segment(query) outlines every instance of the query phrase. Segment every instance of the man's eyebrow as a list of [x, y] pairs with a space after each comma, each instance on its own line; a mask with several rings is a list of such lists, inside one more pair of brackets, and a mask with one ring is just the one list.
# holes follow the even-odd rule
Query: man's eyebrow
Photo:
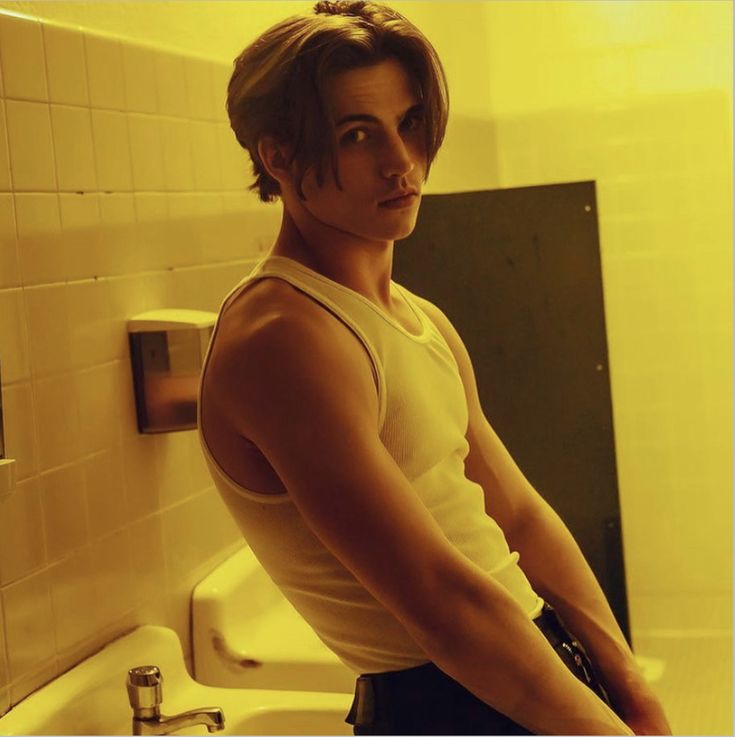
[[[377, 117], [367, 114], [351, 114], [341, 118], [335, 125], [335, 127], [339, 127], [345, 123], [359, 121], [375, 123], [380, 123], [380, 121]], [[424, 107], [423, 103], [417, 103], [407, 110], [403, 115], [399, 116], [398, 121], [410, 114], [415, 113], [422, 112]]]

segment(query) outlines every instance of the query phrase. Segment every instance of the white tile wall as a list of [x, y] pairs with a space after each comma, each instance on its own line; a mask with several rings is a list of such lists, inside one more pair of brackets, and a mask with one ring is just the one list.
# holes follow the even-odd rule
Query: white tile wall
[[120, 40], [105, 37], [89, 32], [83, 32], [84, 43], [86, 55], [86, 67], [90, 98], [90, 105], [94, 108], [99, 109], [126, 110], [122, 49]]
[[6, 98], [5, 103], [7, 131], [13, 187], [15, 191], [52, 192], [56, 191], [57, 187], [49, 105], [45, 103]]
[[189, 597], [192, 586], [241, 543], [241, 535], [212, 487], [194, 431], [152, 436], [138, 435], [126, 330], [127, 318], [148, 308], [181, 307], [216, 311], [226, 292], [248, 271], [267, 234], [276, 233], [280, 213], [273, 208], [244, 228], [254, 197], [246, 192], [248, 164], [228, 125], [224, 104], [229, 65], [126, 42], [57, 23], [0, 13], [0, 361], [7, 456], [17, 458], [17, 490], [0, 501], [0, 713], [125, 629], [146, 622], [176, 626], [189, 659]]
[[[0, 590], [0, 714], [5, 713], [10, 707], [9, 673], [7, 659], [7, 650], [5, 638], [5, 630], [3, 609], [2, 594]], [[2, 575], [2, 560], [0, 557], [0, 575]]]
[[[9, 154], [7, 144], [7, 131], [5, 105], [4, 97], [0, 102], [0, 107], [2, 114], [0, 117], [0, 187], [6, 192], [10, 187], [10, 179]], [[2, 202], [3, 212], [7, 211], [8, 205], [11, 200], [6, 194], [2, 198]], [[3, 222], [7, 225], [7, 213], [3, 218]], [[5, 273], [5, 276], [0, 278], [6, 278], [10, 275]], [[1, 233], [0, 236], [5, 237], [5, 233]], [[0, 270], [0, 274], [3, 274], [4, 270]]]
[[8, 657], [12, 692], [14, 683], [42, 667], [48, 667], [55, 673], [55, 655], [56, 649], [55, 630], [50, 587], [49, 569], [43, 569], [3, 587], [3, 598]]
[[48, 85], [48, 99], [50, 103], [79, 106], [87, 109], [90, 104], [86, 68], [84, 41], [83, 35], [72, 29], [46, 24], [41, 24], [46, 62], [46, 77]]
[[[67, 106], [52, 104], [50, 108], [54, 151], [56, 166], [56, 177], [59, 191], [93, 191], [97, 189], [98, 182], [95, 170], [95, 160], [92, 137], [92, 124], [89, 108]], [[104, 187], [104, 180], [101, 175], [99, 181], [100, 188]], [[100, 135], [103, 145], [111, 142]], [[98, 170], [104, 171], [99, 165], [98, 155]], [[106, 115], [101, 110], [97, 115]], [[99, 131], [95, 130], [95, 141]]]
[[66, 280], [66, 265], [68, 261], [59, 238], [60, 226], [59, 203], [57, 194], [34, 193], [15, 193], [14, 198], [16, 229], [22, 284], [26, 289], [32, 285], [62, 283]]
[[2, 67], [4, 97], [11, 99], [48, 101], [48, 91], [44, 48], [41, 25], [36, 19], [3, 14], [0, 30], [0, 63]]

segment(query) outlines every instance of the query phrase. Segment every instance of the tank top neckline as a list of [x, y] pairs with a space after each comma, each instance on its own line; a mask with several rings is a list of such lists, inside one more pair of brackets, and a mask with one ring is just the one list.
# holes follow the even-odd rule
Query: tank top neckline
[[263, 257], [257, 269], [262, 269], [269, 261], [275, 261], [298, 272], [302, 272], [311, 277], [336, 288], [358, 299], [371, 308], [388, 323], [403, 334], [416, 342], [423, 343], [428, 341], [431, 337], [428, 323], [422, 311], [415, 308], [414, 304], [410, 301], [401, 285], [391, 279], [391, 283], [400, 294], [403, 300], [420, 324], [421, 332], [417, 334], [411, 332], [382, 308], [358, 292], [341, 283], [337, 282], [289, 257], [277, 255]]

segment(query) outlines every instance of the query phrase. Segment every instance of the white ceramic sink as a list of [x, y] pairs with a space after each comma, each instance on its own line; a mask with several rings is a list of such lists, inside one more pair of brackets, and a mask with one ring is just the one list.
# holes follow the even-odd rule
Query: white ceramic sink
[[[132, 735], [132, 713], [126, 689], [127, 672], [131, 668], [143, 665], [158, 665], [163, 676], [161, 714], [171, 716], [187, 710], [216, 706], [223, 708], [226, 727], [215, 735], [352, 735], [352, 727], [343, 721], [353, 698], [345, 693], [219, 688], [205, 686], [193, 680], [186, 671], [181, 646], [175, 631], [165, 627], [147, 625], [138, 628], [109, 644], [100, 651], [30, 695], [0, 718], [0, 735]], [[194, 726], [171, 734], [208, 735], [206, 726]]]
[[340, 692], [353, 694], [357, 675], [345, 666], [321, 641], [272, 581], [249, 547], [245, 546], [223, 562], [194, 588], [192, 595], [193, 662], [196, 680], [202, 684], [227, 687]]
[[[221, 734], [242, 735], [286, 735], [290, 734], [311, 735], [352, 734], [352, 727], [345, 723], [346, 730], [338, 732], [332, 731], [334, 723], [334, 716], [333, 711], [312, 709], [312, 710], [295, 708], [290, 710], [283, 710], [264, 707], [259, 712], [249, 714], [239, 721], [227, 726]], [[294, 725], [298, 725], [297, 732], [293, 731]]]

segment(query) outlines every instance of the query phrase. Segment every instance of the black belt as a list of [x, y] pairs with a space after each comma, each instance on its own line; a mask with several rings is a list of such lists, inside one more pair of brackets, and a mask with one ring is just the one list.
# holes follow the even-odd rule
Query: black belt
[[[357, 678], [353, 703], [345, 721], [351, 724], [368, 724], [373, 722], [380, 712], [381, 716], [388, 716], [384, 712], [392, 711], [395, 705], [402, 704], [402, 694], [419, 690], [428, 695], [443, 693], [441, 689], [459, 689], [465, 691], [464, 687], [442, 671], [432, 661], [421, 665], [402, 670], [363, 674]], [[552, 606], [545, 602], [541, 614], [533, 620], [552, 647], [576, 676], [611, 707], [608, 695], [596, 675], [582, 644], [568, 631]]]

